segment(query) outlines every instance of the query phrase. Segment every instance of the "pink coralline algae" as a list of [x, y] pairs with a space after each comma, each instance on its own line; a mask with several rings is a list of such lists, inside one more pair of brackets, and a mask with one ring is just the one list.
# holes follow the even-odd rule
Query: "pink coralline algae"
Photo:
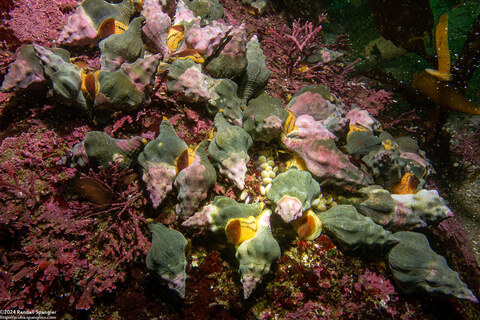
[[210, 98], [210, 94], [208, 92], [207, 82], [204, 74], [197, 68], [193, 66], [187, 69], [186, 69], [184, 73], [179, 76], [174, 88], [175, 91], [183, 93], [182, 98], [190, 101], [199, 102], [208, 100]]
[[[274, 52], [276, 59], [270, 60], [273, 72], [281, 75], [291, 79], [301, 66], [301, 62], [309, 56], [313, 54], [319, 41], [322, 28], [320, 24], [316, 26], [312, 22], [307, 22], [302, 25], [300, 21], [296, 19], [291, 29], [286, 24], [280, 30], [270, 29], [268, 30], [270, 37], [264, 41], [267, 52]], [[326, 17], [320, 17], [319, 22], [323, 21]]]
[[[14, 34], [21, 42], [28, 43], [34, 43], [46, 45], [50, 43], [57, 38], [61, 30], [67, 19], [67, 14], [69, 10], [73, 10], [72, 6], [76, 6], [76, 2], [71, 0], [67, 1], [61, 0], [16, 0], [14, 8], [8, 14], [13, 18], [7, 21], [7, 26], [13, 30]], [[62, 7], [67, 11], [61, 11]]]

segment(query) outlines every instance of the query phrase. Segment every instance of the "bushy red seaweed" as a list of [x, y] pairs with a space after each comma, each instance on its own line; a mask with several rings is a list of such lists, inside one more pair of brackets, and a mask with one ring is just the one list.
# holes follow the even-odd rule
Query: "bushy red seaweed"
[[[146, 201], [136, 181], [132, 181], [132, 170], [120, 172], [116, 165], [107, 170], [102, 168], [82, 175], [75, 188], [65, 188], [77, 173], [76, 169], [60, 166], [72, 145], [85, 137], [85, 127], [78, 127], [63, 135], [49, 129], [40, 120], [27, 120], [27, 131], [4, 138], [0, 150], [0, 198], [4, 205], [0, 206], [0, 221], [2, 258], [0, 288], [0, 304], [3, 309], [20, 308], [31, 308], [41, 301], [43, 305], [51, 305], [62, 302], [80, 309], [88, 309], [93, 303], [93, 298], [105, 292], [111, 292], [124, 278], [124, 272], [128, 263], [136, 259], [143, 259], [149, 247], [149, 241], [144, 234], [145, 222], [140, 210]], [[103, 203], [92, 203], [88, 193], [89, 187], [96, 194], [100, 189], [107, 196]], [[89, 201], [82, 201], [78, 194], [84, 195]]]
[[323, 41], [321, 24], [327, 16], [323, 15], [318, 18], [318, 26], [309, 21], [294, 20], [292, 27], [284, 26], [279, 30], [273, 27], [267, 29], [262, 48], [267, 58], [267, 65], [272, 72], [267, 88], [273, 96], [285, 99], [288, 94], [293, 94], [306, 84], [326, 85], [332, 93], [343, 101], [349, 107], [357, 106], [368, 111], [374, 116], [385, 110], [385, 106], [391, 102], [391, 94], [383, 89], [377, 90], [372, 87], [362, 78], [351, 75], [355, 65], [359, 60], [349, 61], [341, 57], [337, 59], [330, 57], [329, 51], [325, 51], [327, 58], [311, 65], [306, 62], [308, 58], [324, 49], [341, 52], [346, 49], [347, 38], [340, 35], [334, 43], [327, 44]]

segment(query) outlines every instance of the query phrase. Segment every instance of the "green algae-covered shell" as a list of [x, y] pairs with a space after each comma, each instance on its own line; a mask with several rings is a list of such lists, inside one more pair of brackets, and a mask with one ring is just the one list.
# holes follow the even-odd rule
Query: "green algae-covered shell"
[[395, 233], [394, 236], [401, 241], [394, 247], [390, 251], [387, 258], [394, 280], [405, 293], [425, 293], [470, 300], [476, 302], [477, 300], [464, 282], [460, 278], [458, 274], [448, 266], [445, 258], [435, 253], [431, 248], [425, 235], [418, 233], [405, 231]]
[[185, 4], [187, 5], [190, 10], [192, 10], [195, 16], [201, 19], [201, 25], [203, 26], [209, 24], [211, 21], [221, 19], [223, 18], [225, 13], [222, 4], [220, 4], [218, 0], [185, 0]]
[[279, 138], [283, 130], [286, 120], [288, 116], [288, 112], [282, 107], [282, 102], [278, 99], [272, 97], [265, 93], [263, 93], [258, 97], [250, 101], [243, 113], [243, 127], [250, 135], [254, 141], [260, 141], [269, 142], [274, 139]]
[[229, 122], [233, 124], [238, 126], [242, 126], [242, 118], [241, 99], [237, 95], [238, 86], [234, 81], [227, 79], [213, 79], [215, 84], [213, 88], [210, 92], [211, 97], [207, 103], [207, 111], [211, 114], [215, 114], [221, 109], [224, 116]]
[[116, 139], [112, 138], [103, 132], [96, 131], [88, 132], [83, 142], [84, 148], [91, 166], [97, 165], [106, 168], [110, 167], [110, 163], [119, 163], [119, 168], [126, 168], [133, 165], [144, 146], [144, 139], [141, 137], [134, 137], [130, 139]]
[[269, 69], [266, 66], [266, 57], [263, 53], [256, 35], [251, 38], [251, 39], [247, 44], [246, 59], [247, 57], [247, 64], [245, 76], [243, 81], [244, 85], [242, 87], [243, 91], [242, 98], [242, 103], [244, 106], [247, 105], [248, 101], [253, 97], [266, 85], [271, 73]]
[[107, 72], [103, 71], [99, 73], [98, 78], [100, 86], [100, 90], [95, 98], [94, 107], [95, 120], [99, 123], [107, 121], [114, 112], [120, 110], [133, 110], [144, 104], [146, 101], [146, 97], [144, 93], [138, 90], [129, 77], [123, 70], [118, 70], [114, 72]]
[[[2, 92], [9, 92], [21, 89], [25, 89], [35, 83], [41, 83], [45, 81], [43, 67], [37, 54], [37, 52], [34, 48], [34, 45], [28, 44], [21, 47], [14, 62], [10, 64], [8, 73], [5, 76], [1, 88]], [[44, 48], [45, 50], [49, 50], [54, 54], [60, 57], [64, 62], [69, 63], [70, 53], [64, 49], [56, 48], [48, 49]]]
[[244, 298], [247, 299], [255, 288], [257, 284], [261, 281], [261, 277], [269, 272], [272, 262], [281, 256], [281, 250], [279, 245], [272, 234], [270, 226], [270, 210], [265, 210], [259, 218], [258, 226], [258, 230], [253, 238], [245, 241], [238, 246], [236, 256], [239, 262], [239, 271], [241, 275], [244, 293]]
[[154, 164], [166, 163], [173, 166], [177, 157], [188, 149], [187, 145], [177, 134], [171, 123], [167, 120], [163, 120], [160, 125], [159, 130], [159, 134], [156, 139], [149, 142], [141, 154], [139, 155], [138, 160], [142, 167], [148, 169], [151, 164], [156, 163]]
[[[264, 207], [263, 203], [255, 203], [249, 204], [239, 203], [236, 203], [225, 206], [216, 214], [212, 214], [210, 215], [212, 222], [212, 231], [224, 229], [228, 221], [229, 220], [235, 218], [247, 218], [251, 216], [255, 217], [259, 215]], [[215, 226], [215, 230], [213, 230], [213, 226]]]
[[85, 0], [81, 3], [81, 7], [94, 24], [94, 26], [98, 29], [105, 20], [109, 18], [113, 18], [124, 25], [128, 25], [131, 17], [135, 11], [135, 7], [132, 0], [124, 0], [120, 3], [110, 3], [106, 1], [102, 0]]
[[272, 185], [267, 194], [268, 199], [274, 202], [277, 206], [275, 212], [281, 216], [285, 222], [290, 222], [301, 216], [303, 211], [305, 211], [310, 208], [312, 200], [320, 194], [320, 186], [317, 181], [313, 179], [312, 175], [306, 171], [299, 170], [295, 168], [291, 168], [285, 172], [278, 174], [272, 181]]
[[188, 147], [184, 141], [179, 138], [170, 122], [164, 119], [160, 125], [160, 131], [158, 137], [147, 144], [142, 152], [138, 157], [138, 161], [142, 168], [143, 172], [142, 180], [146, 183], [154, 208], [157, 208], [166, 196], [168, 192], [172, 190], [172, 186], [178, 171], [184, 168], [188, 162]]
[[65, 102], [82, 106], [83, 108], [87, 107], [85, 99], [81, 90], [81, 71], [79, 67], [71, 63], [63, 51], [56, 51], [56, 52], [35, 44], [33, 46], [42, 64], [45, 76], [50, 80], [53, 92], [65, 100]]
[[100, 42], [99, 46], [101, 53], [101, 69], [104, 71], [114, 71], [118, 69], [123, 62], [131, 63], [144, 56], [144, 46], [142, 40], [141, 31], [143, 24], [145, 21], [145, 17], [141, 16], [134, 19], [130, 23], [129, 27], [125, 32], [118, 34], [113, 34]]
[[152, 234], [152, 244], [146, 258], [146, 265], [148, 269], [154, 272], [163, 279], [167, 281], [169, 287], [178, 292], [183, 299], [185, 293], [185, 287], [186, 275], [185, 271], [187, 263], [186, 258], [187, 241], [183, 235], [179, 232], [168, 228], [157, 222], [150, 222], [149, 227]]
[[246, 165], [250, 159], [247, 153], [248, 150], [253, 143], [252, 139], [248, 133], [243, 128], [229, 124], [225, 119], [222, 113], [217, 113], [214, 122], [218, 130], [215, 136], [212, 140], [209, 146], [208, 151], [210, 157], [213, 165], [217, 167], [221, 173], [234, 182], [239, 189], [244, 189], [245, 175], [247, 170]]
[[322, 222], [322, 228], [342, 250], [349, 251], [355, 251], [359, 249], [369, 249], [371, 250], [388, 248], [398, 242], [396, 238], [392, 236], [392, 233], [386, 230], [381, 226], [377, 224], [370, 218], [359, 214], [353, 205], [337, 205], [326, 211], [316, 214]]
[[341, 200], [342, 203], [354, 205], [357, 210], [362, 214], [371, 218], [374, 222], [383, 226], [391, 231], [410, 230], [416, 228], [425, 226], [425, 222], [418, 216], [412, 213], [413, 212], [403, 205], [399, 205], [390, 192], [386, 190], [382, 187], [377, 185], [373, 185], [360, 189], [351, 196], [345, 197]]

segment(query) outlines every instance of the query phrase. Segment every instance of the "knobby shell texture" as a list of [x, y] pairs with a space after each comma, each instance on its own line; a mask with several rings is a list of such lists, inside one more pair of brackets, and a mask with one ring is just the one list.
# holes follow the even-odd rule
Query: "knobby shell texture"
[[51, 83], [53, 92], [63, 99], [64, 99], [66, 103], [72, 103], [75, 105], [80, 105], [86, 109], [86, 102], [81, 90], [81, 71], [79, 67], [70, 63], [68, 59], [62, 55], [58, 55], [52, 51], [41, 46], [33, 44], [33, 46], [38, 56], [43, 67], [44, 73], [46, 77]]
[[243, 127], [250, 135], [254, 141], [260, 141], [269, 142], [280, 137], [281, 134], [285, 125], [286, 120], [288, 116], [288, 112], [283, 108], [281, 100], [271, 97], [268, 94], [264, 93], [258, 97], [249, 101], [247, 108], [243, 111]]
[[71, 45], [76, 46], [94, 45], [98, 43], [98, 33], [100, 28], [105, 21], [109, 19], [113, 19], [125, 26], [129, 25], [130, 19], [133, 15], [135, 11], [135, 7], [132, 0], [124, 0], [120, 3], [111, 3], [101, 0], [84, 0], [76, 10], [74, 14], [69, 17], [67, 23], [64, 27], [57, 40], [59, 44]]
[[372, 180], [368, 175], [362, 172], [350, 162], [348, 155], [341, 152], [335, 144], [335, 135], [328, 131], [321, 122], [316, 122], [310, 115], [302, 115], [296, 119], [295, 124], [298, 128], [287, 135], [283, 140], [286, 148], [297, 153], [304, 161], [308, 169], [319, 181], [323, 185], [334, 185], [347, 188], [357, 186], [365, 186]]
[[115, 71], [125, 62], [131, 63], [135, 61], [139, 58], [143, 58], [145, 52], [141, 34], [142, 27], [146, 19], [144, 16], [140, 16], [131, 21], [127, 30], [119, 34], [113, 34], [100, 42], [99, 46], [101, 53], [101, 70], [106, 71]]
[[244, 71], [247, 64], [246, 51], [246, 41], [247, 37], [245, 23], [236, 28], [230, 33], [231, 39], [223, 47], [218, 54], [213, 56], [208, 62], [205, 67], [205, 71], [211, 76], [215, 78], [219, 78], [234, 79], [240, 76]]
[[211, 204], [205, 206], [198, 212], [181, 224], [184, 226], [193, 226], [208, 229], [214, 232], [220, 231], [224, 229], [230, 219], [237, 218], [247, 218], [251, 216], [255, 217], [260, 214], [264, 206], [262, 202], [249, 204], [238, 203], [233, 199], [223, 196], [216, 196]]
[[414, 194], [397, 195], [391, 193], [380, 186], [372, 185], [358, 190], [353, 196], [343, 198], [341, 202], [353, 204], [359, 212], [371, 218], [377, 223], [392, 231], [404, 231], [439, 223], [449, 217], [453, 216], [452, 212], [447, 206], [436, 190], [427, 190], [423, 189]]
[[243, 88], [242, 103], [243, 106], [247, 105], [248, 101], [255, 96], [255, 94], [265, 86], [270, 76], [271, 72], [266, 66], [265, 62], [267, 57], [264, 55], [259, 43], [256, 35], [254, 35], [247, 44], [247, 48], [246, 53], [247, 63], [246, 72], [243, 80], [244, 86]]
[[145, 45], [153, 52], [160, 53], [163, 59], [167, 59], [169, 55], [169, 50], [166, 44], [168, 31], [171, 25], [171, 18], [162, 10], [162, 6], [156, 1], [152, 0], [145, 0], [143, 4], [143, 9], [142, 14], [146, 19], [146, 21], [142, 28], [142, 32], [145, 37]]
[[211, 114], [215, 114], [221, 110], [226, 120], [232, 124], [241, 127], [242, 125], [242, 118], [241, 99], [237, 95], [238, 86], [234, 81], [227, 79], [214, 79], [212, 88], [209, 90], [210, 98], [207, 103], [207, 111]]
[[[17, 59], [9, 66], [9, 72], [4, 76], [4, 80], [1, 88], [2, 92], [9, 92], [21, 89], [26, 89], [31, 85], [41, 83], [45, 81], [42, 65], [33, 45], [29, 44], [30, 45], [22, 45], [17, 55]], [[50, 49], [56, 54], [62, 57], [66, 62], [70, 57], [70, 53], [63, 49]]]

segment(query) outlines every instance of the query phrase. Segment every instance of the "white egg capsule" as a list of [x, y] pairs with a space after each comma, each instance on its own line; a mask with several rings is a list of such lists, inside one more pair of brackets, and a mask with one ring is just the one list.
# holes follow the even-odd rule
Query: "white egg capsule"
[[272, 171], [272, 167], [271, 166], [267, 164], [267, 165], [265, 169], [267, 171]]
[[264, 185], [266, 185], [271, 184], [272, 180], [271, 178], [264, 178], [263, 181]]
[[278, 168], [276, 165], [275, 167], [273, 167], [272, 171], [275, 173], [277, 173], [279, 169]]
[[265, 186], [260, 186], [260, 193], [262, 196], [266, 195], [266, 190]]
[[316, 198], [311, 204], [311, 206], [315, 207], [319, 205], [321, 200], [319, 199], [321, 198]]
[[276, 177], [276, 175], [274, 171], [270, 171], [269, 173], [269, 177], [272, 179]]
[[275, 166], [275, 164], [274, 160], [268, 160], [267, 162], [271, 167]]
[[265, 193], [268, 193], [272, 186], [272, 184], [269, 184], [265, 186]]
[[266, 170], [267, 167], [269, 167], [268, 163], [265, 162], [265, 163], [260, 164], [260, 168], [263, 170]]
[[321, 202], [316, 206], [315, 207], [318, 211], [323, 212], [327, 210], [327, 209], [326, 205], [322, 202]]
[[264, 169], [261, 173], [262, 180], [263, 179], [269, 177], [269, 172], [265, 170]]
[[242, 201], [246, 199], [248, 194], [247, 190], [243, 190], [240, 196], [240, 200]]
[[268, 162], [267, 161], [265, 156], [261, 155], [258, 159], [258, 162], [261, 164]]
[[326, 204], [330, 204], [333, 200], [332, 196], [330, 195], [328, 195], [324, 197], [324, 200]]

